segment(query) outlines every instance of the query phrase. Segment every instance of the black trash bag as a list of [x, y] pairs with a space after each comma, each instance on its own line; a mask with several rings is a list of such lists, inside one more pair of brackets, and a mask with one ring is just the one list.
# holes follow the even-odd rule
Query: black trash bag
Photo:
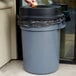
[[61, 9], [65, 16], [65, 21], [67, 22], [71, 20], [70, 14], [68, 10], [68, 5], [67, 4], [59, 3], [54, 3], [53, 5], [61, 6]]
[[65, 11], [63, 12], [65, 16], [65, 21], [67, 22], [71, 20], [70, 14], [69, 11]]

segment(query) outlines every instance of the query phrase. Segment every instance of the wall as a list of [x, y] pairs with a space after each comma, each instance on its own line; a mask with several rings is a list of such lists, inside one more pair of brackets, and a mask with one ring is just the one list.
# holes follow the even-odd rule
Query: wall
[[[10, 19], [10, 13], [8, 12], [12, 9], [9, 7], [4, 3], [0, 1], [0, 68], [2, 66], [10, 60], [11, 60], [11, 30], [10, 21], [11, 17]], [[8, 9], [7, 10], [7, 8], [8, 8]]]
[[10, 13], [11, 11], [11, 59], [17, 59], [17, 53], [16, 40], [16, 0], [5, 0], [9, 7], [10, 5], [12, 7]]
[[11, 42], [10, 37], [10, 31], [11, 33], [10, 26], [8, 16], [8, 15], [5, 10], [0, 10], [0, 67], [10, 60], [11, 58], [10, 52], [11, 48], [10, 49], [11, 45], [10, 47], [11, 43], [9, 42]]
[[[0, 67], [1, 67], [5, 64], [12, 59], [17, 59], [17, 55], [16, 51], [17, 53], [16, 44], [16, 0], [4, 0], [5, 2], [6, 5], [7, 3], [7, 8], [5, 9], [0, 10]], [[1, 3], [0, 5], [0, 9], [2, 7]]]

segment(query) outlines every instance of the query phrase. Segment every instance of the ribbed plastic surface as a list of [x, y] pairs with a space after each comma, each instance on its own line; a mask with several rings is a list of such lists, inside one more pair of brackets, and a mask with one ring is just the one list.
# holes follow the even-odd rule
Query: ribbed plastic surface
[[20, 25], [22, 32], [22, 37], [23, 53], [23, 57], [24, 67], [25, 71], [36, 74], [47, 74], [52, 73], [56, 71], [57, 71], [57, 70], [59, 66], [59, 59], [60, 43], [60, 29], [61, 29], [65, 27], [64, 20], [65, 19], [62, 19], [64, 15], [61, 13], [60, 6], [56, 7], [57, 6], [39, 6], [36, 8], [28, 8], [26, 7], [20, 8], [20, 21], [23, 23], [20, 23]]
[[22, 37], [23, 51], [23, 55], [24, 67], [25, 71], [36, 74], [47, 74], [52, 73], [56, 71], [57, 71], [57, 70], [59, 66], [59, 59], [60, 43], [60, 29], [65, 27], [65, 25], [60, 24], [60, 26], [58, 25], [48, 27], [40, 28], [30, 28], [22, 27], [21, 25], [22, 33]]

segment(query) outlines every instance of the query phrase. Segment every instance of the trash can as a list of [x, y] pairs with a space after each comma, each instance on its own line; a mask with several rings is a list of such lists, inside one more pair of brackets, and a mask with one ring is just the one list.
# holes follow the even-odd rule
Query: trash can
[[40, 5], [34, 8], [28, 7], [21, 7], [20, 10], [19, 16], [20, 18], [19, 23], [22, 33], [22, 40], [23, 52], [23, 56], [24, 70], [30, 73], [37, 74], [47, 74], [52, 73], [56, 71], [57, 71], [57, 70], [59, 66], [59, 59], [60, 43], [60, 29], [64, 28], [65, 26], [64, 16], [61, 11], [61, 8], [62, 7], [53, 5], [51, 6]]

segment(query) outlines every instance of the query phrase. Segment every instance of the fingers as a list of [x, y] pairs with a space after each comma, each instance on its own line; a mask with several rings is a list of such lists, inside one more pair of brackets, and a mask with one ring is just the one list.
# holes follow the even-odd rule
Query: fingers
[[37, 1], [35, 0], [25, 0], [28, 4], [28, 5], [32, 6], [33, 5], [37, 5]]
[[30, 5], [32, 4], [32, 0], [26, 0], [24, 1], [28, 3], [28, 5]]

